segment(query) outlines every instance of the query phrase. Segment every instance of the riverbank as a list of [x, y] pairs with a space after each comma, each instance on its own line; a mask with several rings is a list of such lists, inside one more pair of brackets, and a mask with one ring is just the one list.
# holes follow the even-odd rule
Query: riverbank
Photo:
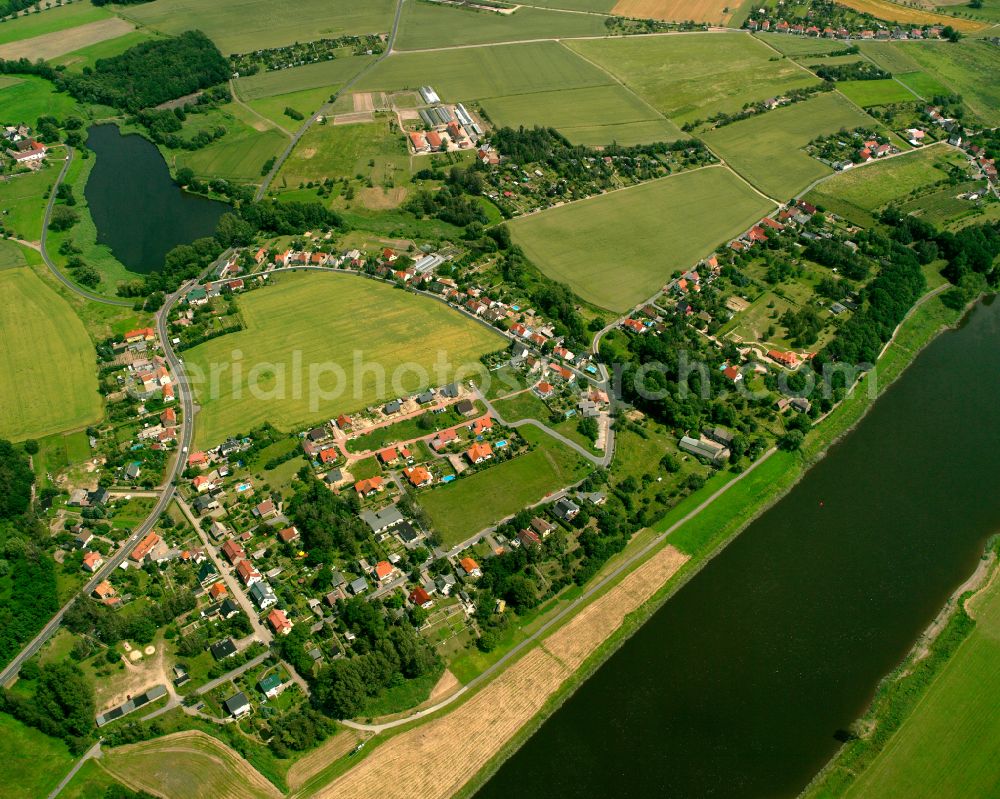
[[[982, 795], [993, 777], [976, 786], [977, 772], [990, 771], [993, 753], [1000, 740], [968, 728], [977, 722], [969, 703], [982, 696], [981, 716], [990, 718], [992, 690], [982, 682], [977, 663], [970, 667], [959, 655], [975, 644], [975, 635], [982, 624], [992, 628], [982, 633], [987, 638], [996, 638], [996, 608], [1000, 603], [997, 581], [1000, 574], [1000, 536], [993, 537], [974, 576], [955, 591], [940, 615], [915, 645], [904, 661], [881, 681], [869, 709], [851, 731], [853, 736], [802, 793], [803, 799], [834, 799], [838, 797], [872, 795], [873, 783], [893, 783], [899, 774], [906, 774], [909, 783], [923, 783], [925, 796], [938, 796], [944, 786], [955, 787], [959, 772], [965, 772], [965, 789], [960, 795]], [[914, 797], [913, 788], [897, 784], [898, 795]], [[987, 669], [997, 674], [997, 664], [988, 652]], [[951, 735], [943, 736], [940, 727], [945, 714], [951, 717], [945, 723]], [[913, 773], [916, 763], [931, 772], [922, 776]], [[953, 678], [952, 685], [942, 687], [949, 670]], [[984, 760], [984, 768], [978, 769], [968, 761]], [[933, 785], [935, 777], [945, 784]]]

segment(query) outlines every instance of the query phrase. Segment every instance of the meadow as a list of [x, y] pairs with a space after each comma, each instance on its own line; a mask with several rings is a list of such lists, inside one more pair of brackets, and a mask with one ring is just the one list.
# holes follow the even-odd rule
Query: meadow
[[[223, 138], [201, 149], [192, 151], [184, 150], [171, 151], [161, 148], [172, 167], [189, 166], [198, 177], [209, 178], [219, 177], [238, 182], [255, 182], [260, 180], [265, 162], [280, 152], [287, 143], [287, 136], [274, 129], [258, 130], [253, 123], [263, 127], [267, 124], [255, 119], [235, 103], [224, 107], [225, 125], [229, 133]], [[244, 114], [247, 121], [243, 121]]]
[[[840, 173], [819, 185], [807, 195], [809, 201], [862, 225], [870, 225], [873, 220], [872, 214], [891, 203], [905, 200], [915, 191], [948, 178], [948, 174], [942, 167], [953, 164], [961, 165], [965, 160], [962, 155], [941, 145], [937, 145]], [[955, 188], [953, 194], [960, 190]]]
[[877, 123], [836, 92], [827, 92], [805, 101], [788, 106], [708, 132], [703, 136], [707, 143], [729, 163], [732, 168], [758, 188], [773, 197], [786, 200], [804, 189], [814, 180], [831, 173], [831, 169], [800, 149], [819, 135], [834, 133], [842, 128], [850, 129], [862, 126], [877, 127]]
[[[189, 366], [207, 376], [213, 363], [225, 367], [218, 392], [205, 382], [195, 386], [201, 409], [196, 430], [197, 446], [206, 446], [267, 421], [283, 429], [292, 429], [341, 412], [351, 411], [376, 401], [424, 387], [429, 381], [418, 370], [430, 370], [442, 352], [456, 368], [477, 363], [481, 354], [503, 347], [503, 339], [436, 302], [361, 277], [331, 274], [310, 274], [279, 277], [274, 285], [241, 298], [240, 304], [247, 328], [190, 349], [186, 359]], [[320, 376], [319, 385], [332, 398], [310, 403], [309, 369], [312, 364], [336, 364], [345, 370], [342, 380], [329, 372]], [[243, 375], [233, 386], [232, 367], [235, 351], [242, 353]], [[297, 391], [292, 375], [297, 357], [305, 376]], [[401, 364], [412, 364], [416, 370], [401, 372], [394, 384], [392, 368]], [[429, 379], [430, 383], [447, 382], [434, 371]], [[258, 398], [250, 394], [250, 379], [256, 380]], [[369, 369], [354, 368], [360, 358]]]
[[765, 99], [794, 89], [818, 84], [819, 80], [814, 75], [790, 60], [773, 60], [773, 51], [749, 35], [741, 33], [704, 33], [679, 36], [623, 38], [567, 42], [567, 46], [607, 70], [678, 124], [710, 116], [718, 112], [736, 112], [747, 102]]
[[147, 3], [122, 7], [117, 11], [121, 16], [165, 33], [174, 35], [193, 28], [201, 30], [213, 40], [225, 55], [343, 35], [388, 32], [391, 26], [394, 10], [393, 0], [367, 0], [363, 3], [348, 3], [341, 0], [332, 4], [326, 0], [216, 0], [208, 4], [198, 0], [157, 0]]
[[124, 35], [133, 30], [133, 24], [116, 17], [109, 17], [84, 24], [73, 28], [55, 31], [0, 45], [0, 58], [11, 60], [22, 58], [40, 58], [49, 59], [88, 46]]
[[482, 529], [527, 506], [542, 500], [551, 493], [584, 477], [590, 470], [588, 463], [571, 450], [535, 428], [524, 427], [518, 432], [535, 447], [528, 453], [461, 478], [452, 483], [419, 493], [418, 502], [427, 511], [446, 548], [453, 546]]
[[243, 100], [252, 100], [310, 89], [326, 89], [327, 97], [334, 92], [333, 86], [343, 84], [375, 59], [371, 56], [350, 56], [327, 61], [280, 70], [261, 72], [253, 76], [239, 78], [236, 82], [236, 89]]
[[1000, 715], [996, 711], [996, 698], [1000, 693], [1000, 583], [994, 579], [991, 587], [971, 602], [971, 614], [976, 620], [975, 627], [930, 685], [911, 713], [890, 739], [885, 748], [859, 776], [843, 796], [853, 798], [878, 796], [884, 799], [919, 799], [946, 796], [994, 796], [997, 788], [997, 759], [1000, 755]]
[[[52, 158], [52, 164], [38, 171], [19, 175], [9, 180], [0, 181], [0, 224], [18, 238], [28, 241], [37, 242], [40, 238], [46, 201], [43, 197], [56, 179], [62, 163]], [[0, 99], [4, 96], [5, 89], [0, 88]]]
[[904, 84], [913, 92], [926, 100], [930, 100], [936, 95], [950, 94], [950, 90], [934, 76], [926, 72], [920, 71], [911, 71], [893, 76]]
[[8, 799], [35, 799], [46, 795], [57, 786], [62, 777], [70, 770], [75, 759], [62, 741], [48, 736], [5, 714], [0, 714], [0, 752], [4, 765], [4, 796]]
[[526, 44], [460, 49], [430, 53], [399, 53], [382, 61], [360, 78], [355, 87], [357, 91], [414, 89], [431, 84], [445, 102], [451, 102], [610, 84], [614, 81], [600, 69], [588, 63], [557, 42], [540, 42]]
[[61, 117], [71, 114], [80, 114], [79, 107], [70, 95], [56, 91], [52, 83], [42, 78], [28, 75], [18, 75], [17, 77], [7, 76], [0, 79], [0, 106], [3, 110], [5, 120], [23, 120], [34, 126], [39, 116], [49, 114]]
[[861, 107], [868, 107], [917, 101], [916, 95], [905, 86], [893, 79], [867, 80], [837, 82], [837, 89], [849, 99]]
[[634, 140], [644, 133], [653, 137], [646, 141], [674, 140], [681, 137], [681, 131], [633, 93], [618, 84], [609, 85], [500, 97], [482, 101], [482, 106], [495, 125], [512, 127], [537, 125], [556, 128], [573, 140], [577, 140], [576, 129], [582, 129], [581, 136], [586, 143], [608, 144], [617, 138], [614, 134], [615, 129], [628, 127], [634, 123], [647, 123], [632, 132], [630, 138]]
[[70, 51], [51, 59], [53, 66], [64, 66], [73, 71], [80, 72], [86, 67], [93, 68], [98, 59], [113, 57], [136, 45], [153, 39], [160, 38], [160, 35], [148, 29], [143, 29], [132, 31], [119, 36], [92, 44]]
[[551, 38], [583, 36], [604, 36], [607, 31], [602, 16], [591, 14], [572, 14], [523, 6], [508, 14], [437, 5], [421, 2], [409, 2], [404, 4], [395, 48], [403, 51]]
[[808, 55], [834, 52], [845, 49], [846, 45], [843, 41], [829, 40], [823, 40], [810, 37], [795, 36], [777, 33], [755, 33], [754, 37], [782, 53], [797, 58]]
[[724, 167], [711, 167], [671, 176], [514, 220], [510, 225], [512, 235], [538, 267], [551, 278], [566, 283], [583, 299], [610, 310], [624, 311], [654, 294], [669, 278], [674, 270], [689, 268], [723, 241], [740, 233], [774, 207]]
[[47, 286], [11, 252], [17, 245], [4, 243], [0, 252], [0, 265], [13, 264], [8, 268], [0, 268], [0, 294], [5, 300], [0, 306], [0, 328], [3, 345], [0, 349], [0, 406], [5, 410], [0, 419], [0, 436], [16, 440], [41, 437], [53, 433], [90, 424], [101, 418], [103, 408], [96, 377], [96, 353], [85, 328], [70, 306]]
[[47, 9], [40, 13], [33, 13], [13, 19], [6, 20], [0, 27], [0, 45], [73, 28], [95, 22], [112, 18], [110, 12], [104, 8], [81, 2]]

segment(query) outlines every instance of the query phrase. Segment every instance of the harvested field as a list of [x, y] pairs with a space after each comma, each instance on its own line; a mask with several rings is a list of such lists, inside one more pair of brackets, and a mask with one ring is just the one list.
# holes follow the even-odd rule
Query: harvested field
[[387, 190], [381, 187], [364, 188], [359, 195], [360, 202], [363, 206], [371, 210], [388, 210], [398, 208], [406, 199], [408, 192], [405, 187], [395, 187]]
[[374, 121], [373, 111], [358, 111], [352, 113], [336, 115], [333, 120], [333, 124], [338, 125], [344, 125], [370, 123]]
[[206, 795], [216, 799], [262, 799], [281, 796], [280, 792], [236, 752], [214, 738], [200, 731], [186, 731], [107, 751], [101, 762], [112, 775], [128, 786], [168, 799], [200, 799]]
[[730, 21], [736, 8], [723, 0], [618, 0], [612, 10], [611, 14], [627, 17], [643, 19], [652, 19], [681, 22], [691, 20], [698, 22], [708, 22], [713, 24], [724, 25]]
[[24, 57], [34, 60], [39, 58], [48, 59], [81, 49], [90, 45], [127, 34], [135, 28], [131, 23], [115, 17], [89, 23], [67, 30], [57, 31], [18, 41], [0, 45], [0, 58], [14, 60]]
[[[346, 796], [356, 799], [411, 799], [414, 795], [427, 799], [446, 799], [459, 790], [469, 776], [481, 769], [513, 736], [541, 710], [547, 700], [572, 673], [619, 626], [626, 615], [648, 600], [686, 561], [688, 557], [668, 545], [617, 585], [586, 608], [572, 621], [547, 638], [542, 649], [534, 649], [469, 700], [445, 716], [391, 738], [357, 766], [314, 795], [323, 799]], [[386, 780], [386, 774], [393, 774], [393, 780]]]
[[952, 16], [904, 6], [885, 0], [838, 0], [842, 5], [863, 13], [868, 13], [882, 20], [906, 24], [951, 26], [957, 30], [967, 33], [975, 32], [983, 29], [989, 25], [985, 22], [958, 18]]
[[367, 92], [357, 93], [352, 95], [352, 99], [355, 111], [374, 111], [375, 107], [372, 94]]

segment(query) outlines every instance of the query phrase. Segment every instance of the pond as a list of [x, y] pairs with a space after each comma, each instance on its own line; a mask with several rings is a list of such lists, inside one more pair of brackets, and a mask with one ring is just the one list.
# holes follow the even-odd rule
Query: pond
[[117, 259], [131, 271], [144, 274], [161, 269], [165, 255], [174, 247], [214, 233], [218, 220], [230, 207], [226, 204], [183, 192], [173, 181], [166, 163], [156, 146], [137, 134], [122, 135], [117, 126], [105, 124], [90, 127], [87, 145], [98, 156], [85, 188], [85, 196], [97, 230], [97, 242], [108, 245]]
[[789, 494], [758, 519], [660, 609], [524, 745], [477, 794], [478, 799], [507, 799], [511, 796], [711, 797], [716, 798], [795, 797], [838, 749], [838, 735], [864, 713], [878, 684], [903, 658], [949, 596], [974, 569], [988, 537], [1000, 529], [1000, 505], [996, 491], [1000, 451], [1000, 302], [980, 303], [960, 329], [940, 335], [876, 404], [858, 426], [815, 465]]

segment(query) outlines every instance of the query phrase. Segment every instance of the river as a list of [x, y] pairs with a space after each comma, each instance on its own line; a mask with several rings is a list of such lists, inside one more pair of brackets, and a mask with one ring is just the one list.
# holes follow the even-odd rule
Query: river
[[87, 145], [98, 156], [85, 188], [85, 196], [96, 227], [98, 243], [108, 245], [117, 259], [131, 271], [144, 274], [161, 269], [166, 254], [174, 247], [214, 233], [218, 220], [230, 208], [226, 204], [183, 192], [173, 181], [167, 165], [156, 146], [137, 134], [122, 135], [116, 125], [105, 124], [90, 127]]
[[1000, 504], [996, 496], [1000, 457], [1000, 301], [979, 304], [958, 330], [939, 335], [874, 406], [868, 415], [778, 503], [760, 517], [661, 608], [525, 744], [478, 793], [477, 798], [550, 797], [795, 797], [836, 751], [836, 735], [866, 711], [879, 680], [902, 660], [955, 588], [973, 571], [989, 536], [1000, 529]]

